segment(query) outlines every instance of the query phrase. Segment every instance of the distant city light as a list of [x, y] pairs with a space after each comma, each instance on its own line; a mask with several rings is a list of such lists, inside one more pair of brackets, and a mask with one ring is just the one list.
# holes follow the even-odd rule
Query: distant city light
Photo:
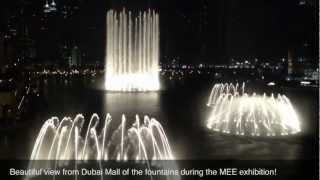
[[303, 85], [310, 85], [312, 83], [309, 81], [301, 81], [300, 84]]
[[306, 5], [306, 1], [304, 0], [300, 0], [299, 3], [299, 5]]
[[275, 82], [270, 82], [266, 85], [271, 86], [275, 86], [276, 85]]
[[47, 0], [46, 3], [44, 6], [44, 13], [49, 13], [57, 11], [56, 4], [54, 0], [49, 4], [49, 3]]

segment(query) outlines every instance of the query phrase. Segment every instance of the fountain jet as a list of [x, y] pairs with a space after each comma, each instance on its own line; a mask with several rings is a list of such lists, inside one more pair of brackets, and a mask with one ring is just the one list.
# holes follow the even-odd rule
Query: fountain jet
[[119, 12], [110, 9], [107, 13], [106, 65], [105, 82], [105, 90], [118, 91], [155, 91], [160, 89], [159, 76], [159, 15], [154, 11], [149, 9], [148, 11], [140, 12], [135, 15], [130, 11], [123, 10]]
[[[116, 160], [122, 161], [131, 160], [169, 160], [174, 158], [166, 135], [161, 125], [156, 119], [145, 116], [142, 124], [138, 115], [136, 115], [134, 123], [130, 126], [127, 127], [127, 122], [126, 117], [122, 114], [121, 123], [117, 128], [113, 129], [111, 124], [112, 118], [108, 113], [102, 126], [99, 128], [100, 117], [96, 114], [93, 114], [87, 127], [83, 129], [84, 117], [80, 114], [75, 117], [74, 121], [68, 117], [63, 118], [60, 122], [57, 117], [53, 117], [45, 122], [40, 131], [34, 145], [30, 160]], [[80, 135], [84, 133], [84, 137]]]
[[288, 97], [284, 95], [279, 94], [275, 97], [272, 93], [270, 97], [264, 93], [263, 95], [258, 95], [254, 93], [250, 95], [245, 92], [245, 84], [240, 85], [238, 84], [215, 84], [211, 92], [207, 105], [212, 108], [211, 114], [207, 122], [207, 127], [212, 130], [228, 134], [252, 136], [276, 136], [278, 135], [283, 136], [297, 133], [301, 131], [299, 118]]
[[[28, 169], [60, 169], [66, 167], [77, 170], [87, 166], [94, 169], [102, 171], [107, 163], [112, 164], [116, 163], [123, 164], [129, 161], [133, 162], [139, 167], [154, 168], [178, 168], [175, 162], [165, 160], [175, 160], [165, 132], [160, 123], [155, 119], [144, 115], [143, 122], [137, 114], [130, 125], [123, 114], [119, 123], [112, 121], [111, 115], [107, 114], [105, 120], [102, 122], [97, 114], [92, 115], [88, 124], [85, 124], [85, 117], [79, 113], [75, 118], [65, 117], [61, 120], [56, 117], [52, 117], [44, 123], [35, 141], [29, 163]], [[97, 179], [101, 180], [106, 179], [126, 179], [127, 176], [114, 178], [102, 174], [96, 178], [92, 177], [84, 178], [86, 177], [75, 173], [72, 177], [75, 179]], [[46, 177], [35, 175], [30, 175], [25, 178], [26, 180], [39, 179], [66, 179], [59, 175], [53, 175], [53, 177]], [[172, 179], [179, 180], [179, 176], [165, 176], [164, 179]], [[133, 164], [129, 162], [128, 165], [133, 166]], [[154, 178], [150, 176], [151, 180]]]

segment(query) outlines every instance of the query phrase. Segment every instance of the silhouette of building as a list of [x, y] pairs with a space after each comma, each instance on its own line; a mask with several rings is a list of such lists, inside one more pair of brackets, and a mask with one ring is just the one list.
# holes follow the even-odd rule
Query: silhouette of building
[[0, 32], [0, 67], [4, 67], [5, 63], [4, 54], [4, 34]]
[[209, 4], [208, 0], [202, 0], [201, 6], [200, 17], [199, 29], [200, 45], [200, 57], [203, 58], [207, 57], [208, 55], [208, 36], [209, 38], [208, 31], [208, 26], [209, 20], [208, 13], [209, 9]]
[[287, 70], [288, 76], [291, 76], [293, 73], [293, 56], [291, 50], [288, 50], [288, 69]]
[[21, 30], [21, 32], [19, 32], [19, 35], [17, 41], [17, 52], [18, 52], [17, 56], [23, 58], [34, 58], [36, 57], [36, 53], [35, 44], [34, 40], [30, 38], [29, 32], [27, 26], [24, 24]]
[[75, 45], [72, 49], [71, 52], [71, 58], [69, 64], [69, 66], [77, 66], [81, 65], [81, 52], [78, 46]]

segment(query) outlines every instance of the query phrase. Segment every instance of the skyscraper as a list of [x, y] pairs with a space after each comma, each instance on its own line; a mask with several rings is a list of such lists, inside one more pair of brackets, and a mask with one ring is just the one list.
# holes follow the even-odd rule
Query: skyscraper
[[71, 54], [71, 62], [69, 62], [69, 65], [72, 66], [77, 66], [81, 65], [81, 52], [78, 46], [75, 45], [72, 49]]
[[208, 44], [208, 40], [207, 40], [209, 36], [208, 33], [208, 20], [209, 22], [208, 16], [208, 12], [209, 4], [208, 0], [202, 0], [200, 15], [200, 24], [199, 28], [200, 46], [200, 56], [203, 58], [207, 56]]
[[5, 62], [4, 59], [4, 37], [3, 33], [0, 32], [0, 67], [3, 67]]
[[17, 40], [17, 45], [18, 55], [19, 57], [30, 58], [35, 58], [36, 56], [35, 44], [34, 40], [30, 38], [29, 31], [26, 25], [24, 25]]
[[287, 70], [288, 76], [291, 76], [293, 73], [293, 58], [291, 50], [289, 48], [288, 53], [288, 69]]

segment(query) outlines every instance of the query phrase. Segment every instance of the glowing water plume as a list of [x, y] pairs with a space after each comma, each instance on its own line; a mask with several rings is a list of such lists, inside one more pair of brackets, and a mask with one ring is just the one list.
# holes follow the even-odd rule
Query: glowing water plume
[[[135, 121], [131, 126], [127, 127], [127, 122], [126, 118], [123, 114], [122, 116], [120, 125], [113, 129], [111, 125], [112, 119], [109, 113], [106, 117], [101, 128], [99, 125], [100, 119], [97, 114], [93, 114], [86, 129], [84, 129], [84, 117], [80, 114], [73, 119], [66, 117], [59, 121], [58, 117], [53, 117], [45, 122], [40, 131], [34, 145], [30, 159], [32, 163], [32, 160], [67, 160], [65, 162], [72, 160], [82, 161], [91, 160], [103, 161], [114, 160], [118, 161], [137, 160], [169, 160], [174, 159], [167, 137], [160, 123], [156, 120], [147, 116], [143, 117], [145, 118], [142, 124], [138, 115], [135, 116]], [[30, 165], [32, 167], [36, 167], [35, 163]], [[84, 137], [80, 135], [84, 133]], [[55, 167], [60, 164], [56, 164]]]
[[240, 85], [238, 84], [215, 84], [211, 92], [207, 105], [213, 109], [207, 123], [207, 127], [212, 130], [230, 134], [253, 136], [271, 136], [296, 134], [301, 131], [300, 124], [298, 116], [289, 99], [284, 95], [279, 94], [275, 97], [274, 93], [268, 96], [264, 93], [263, 95], [258, 95], [254, 92], [251, 96], [245, 92], [245, 84]]
[[[130, 126], [124, 114], [119, 122], [114, 122], [108, 113], [102, 122], [97, 114], [92, 115], [86, 126], [84, 115], [78, 114], [75, 118], [65, 117], [61, 120], [56, 117], [52, 117], [44, 123], [36, 139], [32, 152], [28, 169], [37, 169], [41, 168], [58, 169], [65, 166], [69, 167], [73, 165], [73, 169], [79, 169], [90, 160], [95, 162], [99, 170], [103, 170], [104, 163], [125, 163], [130, 160], [138, 164], [143, 165], [147, 168], [177, 168], [176, 163], [171, 161], [157, 161], [160, 160], [175, 160], [170, 145], [164, 130], [160, 123], [155, 119], [144, 116], [143, 121], [136, 115]], [[117, 179], [102, 175], [95, 179]], [[162, 179], [180, 179], [178, 176], [176, 177], [165, 177]], [[41, 178], [44, 177], [29, 176], [25, 179]], [[54, 176], [48, 179], [59, 179], [60, 176]], [[50, 161], [34, 161], [36, 160], [52, 160]], [[78, 180], [78, 174], [73, 177]]]
[[136, 15], [130, 11], [122, 10], [124, 11], [118, 12], [110, 9], [107, 13], [107, 24], [106, 57], [106, 63], [105, 86], [106, 90], [121, 91], [154, 91], [160, 89], [159, 76], [159, 15], [154, 11], [149, 10], [144, 12], [140, 12]]

